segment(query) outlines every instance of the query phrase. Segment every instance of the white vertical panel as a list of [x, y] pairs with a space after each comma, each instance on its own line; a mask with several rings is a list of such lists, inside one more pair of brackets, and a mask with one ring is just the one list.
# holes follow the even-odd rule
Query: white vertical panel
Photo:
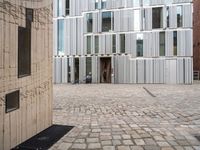
[[125, 53], [130, 54], [131, 52], [131, 42], [134, 42], [132, 41], [131, 40], [131, 34], [125, 34]]
[[177, 68], [177, 63], [175, 59], [170, 59], [172, 60], [169, 59], [167, 60], [166, 61], [166, 69], [165, 67], [166, 71], [165, 69], [166, 73], [166, 83], [169, 84], [176, 84], [177, 78], [177, 71], [175, 70], [177, 70], [176, 66]]
[[188, 42], [187, 40], [186, 42], [185, 32], [184, 30], [180, 30], [182, 31], [178, 31], [177, 34], [177, 56], [185, 56], [185, 45], [187, 41]]
[[176, 6], [170, 6], [169, 9], [169, 17], [170, 21], [169, 19], [170, 24], [170, 28], [176, 28], [177, 26], [177, 15], [175, 15], [176, 13]]
[[74, 57], [70, 57], [69, 60], [71, 64], [71, 73], [70, 71], [71, 75], [71, 83], [74, 83], [75, 81], [75, 64]]
[[152, 8], [145, 8], [145, 30], [152, 30]]
[[192, 8], [192, 4], [188, 4], [190, 5], [183, 5], [183, 27], [185, 27], [192, 28], [193, 26], [193, 19]]
[[98, 69], [97, 64], [97, 56], [92, 56], [92, 83], [97, 83], [97, 76], [98, 72], [97, 67]]
[[120, 15], [120, 11], [114, 11], [114, 31], [116, 32], [120, 31], [120, 17], [121, 19]]
[[131, 38], [130, 42], [131, 40], [130, 45], [130, 53], [132, 57], [136, 57], [136, 34], [131, 33], [130, 35], [131, 35], [130, 39]]
[[93, 32], [96, 33], [98, 32], [98, 13], [94, 12], [96, 13], [93, 13]]
[[61, 79], [62, 73], [61, 75], [62, 71], [62, 58], [60, 57], [56, 57], [55, 60], [55, 67], [56, 65], [55, 70], [55, 83], [61, 83], [62, 81], [62, 77]]
[[184, 68], [184, 59], [182, 58], [177, 58], [177, 84], [183, 84], [184, 82], [184, 73], [185, 75]]
[[83, 56], [81, 58], [80, 56], [79, 62], [80, 60], [79, 73], [79, 77], [80, 83], [85, 83], [86, 75], [86, 58], [87, 57]]
[[166, 54], [164, 55], [169, 56], [173, 56], [173, 31], [166, 31], [165, 34], [166, 41], [165, 39], [166, 43], [166, 49], [165, 47]]
[[126, 67], [125, 65], [126, 71], [126, 78], [125, 83], [128, 83], [126, 84], [130, 83], [130, 57], [127, 55], [125, 56], [126, 60], [125, 58], [126, 63]]
[[120, 34], [116, 34], [116, 53], [120, 53]]
[[99, 49], [100, 47], [99, 52], [101, 54], [105, 54], [106, 53], [105, 44], [106, 46], [106, 42], [105, 39], [106, 41], [105, 34], [103, 34], [99, 36], [99, 43], [100, 41], [99, 46], [100, 46]]
[[192, 84], [193, 82], [193, 62], [192, 58], [185, 58], [185, 84]]
[[57, 42], [58, 44], [58, 24], [57, 20], [53, 20], [53, 54], [56, 55], [57, 55], [58, 46]]
[[62, 57], [62, 66], [61, 64], [62, 68], [62, 83], [67, 83], [68, 81], [68, 59], [65, 55], [65, 57]]
[[146, 59], [145, 62], [145, 83], [151, 84], [152, 82], [153, 84], [153, 60], [151, 59]]
[[136, 67], [136, 59], [131, 59], [130, 62], [130, 83], [137, 83], [137, 73], [136, 70], [137, 72]]
[[112, 54], [112, 34], [108, 34], [107, 36], [106, 34], [106, 41], [105, 39], [106, 44], [105, 48], [106, 50], [106, 54]]
[[65, 22], [66, 27], [66, 31], [65, 35], [66, 39], [64, 40], [66, 44], [66, 48], [65, 51], [66, 49], [65, 53], [66, 55], [70, 55], [71, 54], [70, 51], [71, 46], [70, 37], [70, 19], [65, 19], [66, 24]]
[[144, 63], [144, 59], [138, 59], [137, 62], [137, 83], [142, 84], [140, 83], [144, 83], [145, 78], [144, 73], [144, 66], [145, 68]]
[[184, 38], [185, 44], [185, 56], [189, 56], [192, 57], [193, 55], [193, 34], [192, 29], [188, 29], [190, 30], [186, 30], [185, 33], [185, 40]]

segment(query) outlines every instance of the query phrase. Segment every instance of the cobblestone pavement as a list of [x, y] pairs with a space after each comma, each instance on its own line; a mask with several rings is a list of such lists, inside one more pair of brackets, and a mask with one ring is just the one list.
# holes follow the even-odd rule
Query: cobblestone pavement
[[71, 125], [76, 126], [50, 149], [55, 150], [65, 150], [69, 149], [76, 150], [80, 149], [111, 150], [195, 150], [200, 150], [200, 142], [194, 137], [200, 134], [200, 84], [188, 85], [124, 85], [102, 84], [96, 85], [54, 85], [54, 123], [58, 124]]

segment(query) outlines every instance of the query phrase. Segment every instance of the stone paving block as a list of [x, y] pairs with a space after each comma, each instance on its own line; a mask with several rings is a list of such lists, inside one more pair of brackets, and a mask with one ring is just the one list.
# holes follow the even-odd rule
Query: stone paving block
[[112, 145], [112, 141], [110, 140], [106, 141], [101, 141], [101, 143], [103, 146], [108, 145]]
[[89, 143], [88, 145], [88, 149], [100, 149], [101, 148], [101, 144], [99, 143]]
[[141, 146], [131, 146], [131, 150], [143, 150], [145, 149]]
[[156, 143], [161, 147], [166, 147], [171, 146], [166, 142], [161, 141]]
[[143, 139], [134, 139], [134, 141], [136, 144], [137, 145], [145, 145], [145, 143]]
[[87, 143], [94, 143], [99, 142], [99, 139], [97, 138], [88, 138], [86, 139]]
[[144, 149], [145, 150], [159, 150], [162, 149], [158, 146], [146, 146], [145, 144]]
[[120, 140], [112, 140], [112, 142], [114, 146], [119, 145], [121, 145], [122, 144]]
[[133, 145], [135, 144], [131, 141], [133, 140], [123, 140], [122, 144], [123, 143], [125, 145]]
[[113, 146], [103, 146], [103, 150], [115, 150], [115, 147]]
[[131, 139], [131, 136], [129, 135], [122, 135], [122, 138], [125, 139]]
[[118, 146], [118, 148], [117, 146], [118, 150], [131, 150], [129, 146]]
[[82, 149], [86, 149], [87, 145], [85, 144], [76, 143], [72, 145], [72, 149], [77, 149], [75, 150]]
[[72, 145], [72, 143], [61, 143], [58, 148], [58, 150], [65, 150], [69, 149]]

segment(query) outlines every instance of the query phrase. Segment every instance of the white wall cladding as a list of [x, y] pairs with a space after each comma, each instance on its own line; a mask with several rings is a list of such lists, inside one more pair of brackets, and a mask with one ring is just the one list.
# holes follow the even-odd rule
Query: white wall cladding
[[[192, 58], [172, 58], [168, 59], [162, 58], [156, 59], [158, 58], [132, 58], [127, 55], [116, 55], [111, 57], [114, 61], [113, 66], [114, 71], [113, 74], [114, 78], [112, 83], [133, 83], [144, 84], [142, 83], [149, 84], [165, 84], [163, 83], [170, 84], [190, 84], [193, 82], [192, 79], [193, 73], [192, 75], [193, 62]], [[75, 57], [54, 57], [54, 83], [68, 83], [68, 74], [67, 69], [68, 63], [67, 59], [73, 62]], [[99, 73], [100, 69], [99, 62], [99, 56], [92, 56], [92, 83], [99, 83]], [[79, 75], [79, 79], [81, 83], [85, 83], [86, 71], [86, 56], [82, 56], [78, 58], [80, 62]], [[71, 80], [74, 81], [74, 74], [72, 68], [71, 73]]]
[[[85, 83], [86, 71], [86, 57], [92, 57], [92, 83], [100, 83], [100, 57], [110, 57], [112, 62], [112, 83], [136, 83], [141, 84], [145, 83], [152, 84], [192, 84], [193, 49], [192, 10], [192, 0], [173, 0], [173, 2], [169, 0], [150, 0], [150, 4], [142, 6], [134, 4], [133, 0], [107, 0], [106, 7], [105, 9], [95, 9], [95, 0], [70, 0], [70, 9], [69, 16], [65, 16], [65, 11], [62, 10], [62, 16], [57, 16], [57, 9], [58, 3], [55, 1], [54, 18], [54, 55], [58, 54], [57, 50], [58, 44], [58, 27], [57, 23], [59, 19], [64, 19], [64, 51], [62, 56], [55, 56], [54, 61], [54, 83], [66, 83], [69, 81], [74, 82], [74, 57], [79, 58], [80, 65], [79, 68], [79, 79], [81, 83]], [[102, 12], [112, 11], [112, 23], [113, 31], [102, 32]], [[162, 28], [153, 29], [152, 17], [153, 13], [152, 8], [162, 7]], [[143, 57], [137, 57], [137, 34], [143, 34]], [[165, 32], [165, 56], [160, 56], [160, 32]], [[182, 26], [177, 28], [177, 7], [182, 5]], [[87, 33], [87, 14], [92, 12], [92, 33]], [[120, 39], [121, 34], [125, 34], [125, 53], [121, 54], [121, 48]], [[87, 37], [91, 36], [91, 53], [87, 55]], [[177, 56], [174, 52], [174, 34], [177, 30]], [[98, 36], [98, 46], [99, 52], [95, 53], [95, 36]], [[116, 52], [113, 53], [113, 35], [116, 35]], [[70, 80], [68, 77], [69, 72], [68, 68], [69, 62], [71, 66], [70, 74]], [[167, 14], [169, 14], [169, 26], [167, 23]], [[64, 5], [66, 0], [61, 0]], [[99, 7], [101, 1], [99, 0]], [[65, 5], [61, 7], [64, 9]]]

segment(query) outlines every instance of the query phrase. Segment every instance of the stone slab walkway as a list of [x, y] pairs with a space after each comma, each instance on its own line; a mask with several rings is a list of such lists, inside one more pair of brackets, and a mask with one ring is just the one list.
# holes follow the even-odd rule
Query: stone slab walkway
[[106, 150], [200, 150], [200, 142], [195, 138], [196, 134], [200, 136], [200, 84], [188, 85], [116, 85], [110, 84], [84, 85], [75, 85], [68, 84], [64, 85], [54, 85], [54, 124], [72, 125], [76, 127], [72, 130], [51, 148], [53, 150], [77, 150], [81, 149]]

